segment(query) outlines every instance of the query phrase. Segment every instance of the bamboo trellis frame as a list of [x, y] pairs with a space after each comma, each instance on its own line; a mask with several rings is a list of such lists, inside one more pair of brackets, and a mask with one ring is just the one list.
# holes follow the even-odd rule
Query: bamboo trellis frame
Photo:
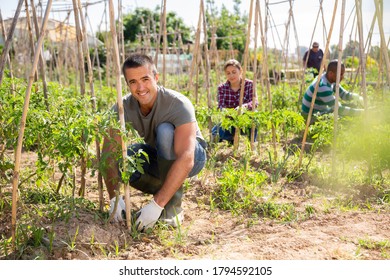
[[[300, 154], [299, 158], [298, 167], [299, 169], [301, 166], [303, 157], [304, 149], [308, 132], [308, 129], [310, 124], [313, 111], [314, 104], [318, 90], [320, 81], [320, 79], [317, 79], [315, 89], [313, 93], [312, 100], [308, 115], [305, 129], [302, 141]], [[325, 49], [324, 57], [321, 63], [320, 71], [318, 75], [320, 77], [322, 76], [327, 55], [328, 55], [331, 36], [332, 35], [333, 27], [337, 10], [338, 0], [336, 0], [334, 4], [333, 12], [332, 17], [329, 33]]]
[[[43, 42], [44, 34], [49, 16], [52, 0], [48, 0], [40, 34], [36, 46], [34, 58], [32, 67], [29, 78], [28, 86], [26, 90], [26, 94], [24, 103], [22, 116], [20, 124], [20, 128], [18, 138], [17, 147], [15, 151], [15, 163], [13, 176], [12, 201], [12, 244], [15, 248], [16, 234], [16, 221], [17, 211], [18, 191], [19, 175], [21, 158], [24, 133], [26, 122], [31, 92], [35, 74], [37, 67], [40, 54]], [[21, 4], [24, 0], [19, 0]]]
[[[246, 71], [248, 62], [249, 50], [250, 37], [252, 20], [253, 8], [253, 0], [250, 1], [250, 6], [248, 24], [246, 40], [244, 52], [244, 57], [242, 77], [240, 92], [239, 102], [238, 115], [242, 114], [242, 109], [243, 99], [245, 88]], [[234, 151], [236, 151], [238, 147], [239, 142], [240, 128], [236, 127], [235, 131], [234, 140]], [[253, 104], [253, 99], [252, 102]]]
[[[337, 138], [338, 120], [339, 98], [340, 98], [339, 93], [339, 87], [341, 79], [341, 64], [342, 52], [343, 38], [344, 28], [345, 6], [345, 0], [342, 0], [341, 15], [340, 29], [339, 40], [339, 46], [338, 44], [339, 51], [337, 69], [336, 86], [335, 99], [334, 120], [333, 143], [334, 146], [336, 146]], [[336, 166], [336, 157], [337, 155], [335, 149], [332, 149], [332, 178], [336, 178], [336, 171], [337, 173]]]
[[[365, 63], [365, 57], [369, 49], [375, 21], [377, 21], [379, 27], [381, 38], [381, 59], [383, 59], [384, 65], [386, 68], [386, 76], [388, 81], [390, 80], [389, 65], [390, 65], [384, 33], [383, 26], [383, 1], [378, 0], [374, 0], [375, 2], [376, 12], [372, 21], [370, 30], [369, 35], [364, 48], [363, 45], [362, 22], [362, 11], [357, 6], [357, 27], [356, 31], [359, 35], [359, 39], [360, 59], [360, 66], [358, 71], [360, 71], [362, 76], [361, 87], [363, 91], [363, 95], [365, 104], [365, 108], [367, 108], [367, 100], [365, 90], [365, 71], [364, 67]], [[196, 44], [198, 44], [198, 48], [195, 48], [194, 59], [191, 66], [194, 70], [190, 72], [191, 78], [194, 72], [198, 76], [199, 72], [201, 68], [200, 66], [204, 66], [204, 72], [207, 77], [207, 81], [206, 85], [208, 90], [207, 96], [208, 104], [211, 108], [212, 104], [212, 99], [210, 93], [210, 87], [208, 74], [210, 70], [210, 61], [208, 55], [210, 50], [207, 49], [207, 44], [205, 44], [203, 51], [205, 55], [205, 61], [202, 60], [202, 56], [200, 50], [200, 34], [201, 30], [200, 26], [202, 22], [206, 41], [207, 43], [207, 25], [205, 21], [205, 14], [203, 5], [203, 1], [201, 1], [201, 6], [203, 10], [199, 15], [198, 28]], [[110, 62], [111, 61], [117, 82], [117, 86], [118, 98], [119, 99], [119, 94], [122, 90], [118, 88], [119, 81], [121, 80], [118, 73], [118, 64], [116, 60], [116, 50], [117, 48], [119, 53], [119, 47], [114, 45], [118, 44], [118, 39], [114, 35], [111, 42], [113, 50], [112, 60], [107, 60]], [[262, 39], [263, 47], [266, 57], [267, 53], [267, 44], [266, 37], [263, 33], [261, 14], [259, 0], [256, 1], [255, 24], [257, 29], [258, 20], [261, 26], [260, 28], [262, 35]], [[42, 56], [41, 52], [43, 47], [38, 48], [38, 44], [36, 49], [32, 50], [34, 55], [33, 63], [33, 69], [31, 69], [31, 73], [35, 76], [37, 72], [37, 68], [38, 62], [41, 63]], [[269, 83], [268, 71], [263, 71], [263, 77], [262, 81], [265, 81], [270, 103], [270, 109], [272, 112], [272, 96], [270, 92]], [[87, 62], [88, 64], [88, 74], [91, 90], [91, 95], [94, 96], [93, 82], [92, 67], [91, 61]], [[35, 26], [38, 39], [38, 43], [42, 43], [42, 39], [44, 27], [44, 24], [39, 32], [39, 25], [36, 20], [38, 17], [34, 15]], [[20, 163], [20, 158], [18, 163], [17, 157], [21, 155], [16, 150], [15, 157], [15, 168], [14, 179], [13, 183], [15, 186], [15, 180], [18, 180], [18, 172], [17, 167]], [[79, 14], [81, 23], [83, 23], [80, 0], [77, 0], [78, 12], [74, 15]], [[88, 61], [89, 55], [88, 57], [86, 49], [86, 40], [85, 39], [81, 45], [82, 54], [86, 55]], [[7, 42], [11, 40], [12, 34], [12, 26], [7, 37], [5, 30], [3, 31], [4, 37]], [[329, 42], [331, 35], [333, 27], [333, 18], [332, 20], [332, 24], [329, 32], [327, 44], [325, 51], [329, 50]], [[248, 58], [248, 52], [246, 48], [244, 59], [244, 70], [249, 66], [245, 62]], [[290, 25], [290, 21], [291, 19], [293, 23], [294, 16], [290, 15], [291, 17], [288, 24], [286, 27], [286, 35], [285, 39], [287, 40], [287, 29]], [[10, 63], [9, 57], [6, 57], [4, 60], [2, 56], [2, 67], [4, 67], [3, 63]], [[336, 133], [337, 125], [337, 109], [335, 109], [335, 129]], [[81, 77], [86, 75], [80, 75], [80, 79], [81, 91], [84, 92], [82, 86], [83, 82]], [[339, 46], [339, 56], [342, 52], [342, 48], [340, 45], [340, 41], [342, 44], [342, 40], [340, 37]], [[19, 135], [18, 144], [19, 145], [20, 138], [23, 139], [23, 132], [22, 129]], [[162, 31], [164, 35], [162, 36], [167, 36], [165, 23]], [[265, 69], [267, 69], [267, 58], [265, 57], [263, 67]], [[8, 56], [9, 56], [8, 52], [5, 47], [3, 52], [3, 56]], [[255, 53], [254, 70], [257, 66], [256, 55], [256, 49]], [[319, 11], [324, 18], [322, 7], [322, 0], [321, 5]], [[356, 0], [356, 6], [361, 5], [361, 0]], [[85, 24], [83, 24], [83, 29], [82, 33], [86, 35]], [[128, 205], [128, 199], [126, 199], [126, 207], [130, 212], [130, 208]], [[50, 8], [48, 2], [48, 6], [46, 8], [45, 19], [46, 21], [46, 14]], [[83, 65], [82, 60], [84, 63], [84, 57], [79, 62], [79, 66]], [[17, 196], [13, 204], [17, 208]], [[257, 41], [257, 35], [258, 29], [255, 32], [255, 41]], [[265, 20], [266, 25], [270, 22], [270, 18]], [[308, 125], [306, 127], [304, 139], [306, 138], [307, 131]], [[110, 25], [113, 17], [110, 11]], [[0, 71], [1, 79], [4, 72], [4, 70]], [[256, 74], [255, 74], [254, 84], [256, 88]], [[343, 9], [345, 9], [345, 0], [343, 0]], [[336, 11], [337, 1], [336, 2], [333, 17]], [[165, 45], [163, 51], [164, 55], [166, 51], [166, 45]], [[250, 35], [248, 35], [247, 42], [251, 41], [250, 40]], [[17, 192], [17, 185], [13, 189], [13, 194], [16, 189]], [[14, 22], [17, 18], [17, 12], [15, 14]], [[166, 0], [164, 2], [164, 8], [166, 9]], [[33, 9], [33, 0], [31, 0], [31, 5]], [[253, 2], [251, 0], [251, 14]], [[27, 0], [24, 0], [24, 2], [27, 7]], [[9, 64], [10, 69], [12, 74], [11, 64]], [[11, 221], [16, 223], [16, 218]], [[341, 35], [343, 31], [341, 27], [340, 33]], [[192, 82], [190, 82], [188, 86], [192, 86]], [[102, 210], [102, 200], [100, 200], [101, 204], [100, 203]], [[248, 34], [250, 31], [250, 27], [248, 27]], [[83, 37], [80, 32], [78, 36]], [[214, 38], [213, 45], [217, 39]], [[285, 47], [285, 49], [288, 49], [287, 43]], [[240, 103], [242, 97], [240, 92]], [[285, 62], [287, 65], [287, 57], [285, 57], [286, 61]], [[257, 97], [254, 91], [254, 98]], [[344, 15], [342, 11], [342, 18], [344, 18]], [[265, 29], [265, 34], [267, 31], [267, 26]], [[163, 64], [165, 68], [165, 58]], [[60, 67], [61, 63], [58, 63], [58, 67]], [[95, 146], [100, 146], [98, 142]], [[164, 42], [166, 43], [166, 39], [163, 38]], [[29, 94], [27, 89], [26, 96]], [[21, 123], [23, 126], [23, 117]], [[321, 65], [321, 69], [323, 69], [323, 65]], [[260, 105], [261, 103], [261, 95], [260, 97]], [[303, 152], [303, 144], [301, 150]], [[317, 19], [318, 21], [319, 15], [318, 14]], [[42, 65], [41, 71], [44, 67]], [[197, 102], [199, 99], [197, 95]], [[309, 112], [309, 119], [311, 115]], [[13, 210], [13, 217], [14, 215], [14, 208]], [[16, 209], [15, 211], [15, 218], [16, 216]], [[56, 58], [60, 61], [59, 57]], [[305, 140], [301, 143], [304, 144]], [[22, 0], [18, 3], [22, 3]], [[1, 28], [4, 28], [3, 24]], [[35, 62], [37, 58], [37, 63], [35, 63]], [[318, 88], [317, 84], [316, 91]], [[177, 55], [179, 53], [176, 51]], [[31, 80], [31, 75], [29, 77]], [[334, 139], [335, 144], [336, 139]], [[125, 213], [128, 215], [130, 213]], [[166, 13], [166, 10], [163, 11]], [[340, 25], [343, 27], [343, 24]], [[122, 50], [122, 54], [124, 53]], [[338, 96], [336, 93], [336, 97]], [[125, 188], [125, 192], [127, 191]], [[250, 20], [251, 22], [251, 15]], [[28, 103], [27, 108], [28, 110]], [[13, 198], [14, 200], [14, 193]], [[291, 0], [290, 1], [291, 6]], [[27, 116], [27, 110], [26, 113]], [[14, 224], [13, 227], [14, 230]]]
[[[45, 103], [47, 111], [51, 111], [49, 109], [48, 97], [47, 92], [47, 84], [45, 70], [45, 63], [43, 57], [43, 49], [40, 53], [39, 58], [39, 65], [40, 73], [42, 81], [44, 98]], [[37, 39], [39, 36], [39, 28], [38, 17], [37, 17], [35, 8], [33, 0], [31, 0], [31, 8], [32, 10], [34, 23], [36, 35]]]
[[19, 17], [23, 3], [24, 0], [19, 0], [18, 4], [12, 23], [11, 27], [9, 30], [5, 44], [3, 50], [0, 60], [0, 85], [2, 82], [3, 76], [6, 62], [7, 58], [7, 56], [9, 53], [10, 48], [17, 21]]
[[[114, 58], [113, 56], [114, 64], [114, 68], [116, 79], [117, 100], [118, 108], [118, 112], [121, 128], [124, 133], [125, 127], [124, 112], [122, 96], [122, 84], [120, 66], [120, 62], [118, 44], [115, 22], [115, 16], [114, 9], [113, 0], [109, 0], [110, 29], [112, 37], [114, 52]], [[119, 183], [124, 185], [126, 216], [127, 217], [126, 222], [127, 228], [130, 229], [131, 227], [131, 220], [130, 191], [130, 187], [128, 182]], [[127, 148], [122, 134], [121, 139], [122, 157], [124, 170], [126, 170], [127, 160]], [[116, 195], [116, 200], [115, 204], [114, 209], [110, 218], [111, 220], [117, 209], [119, 199], [118, 198], [119, 194], [119, 190], [117, 190]]]
[[[11, 80], [11, 88], [14, 95], [15, 93], [15, 88], [13, 80], [13, 73], [11, 60], [8, 51], [5, 55], [6, 62], [8, 65], [9, 69], [9, 73]], [[5, 28], [2, 16], [0, 10], [0, 19], [1, 29], [3, 36], [4, 39], [7, 40], [7, 37]]]

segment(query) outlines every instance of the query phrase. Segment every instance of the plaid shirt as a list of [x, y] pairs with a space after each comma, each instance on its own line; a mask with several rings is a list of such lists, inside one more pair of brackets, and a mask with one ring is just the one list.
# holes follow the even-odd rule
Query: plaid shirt
[[[230, 86], [230, 82], [226, 80], [226, 82], [218, 86], [218, 109], [227, 108], [236, 108], [238, 105], [239, 107], [240, 89], [234, 91]], [[253, 81], [245, 79], [244, 91], [243, 102], [243, 106], [251, 110], [252, 109], [253, 89]]]

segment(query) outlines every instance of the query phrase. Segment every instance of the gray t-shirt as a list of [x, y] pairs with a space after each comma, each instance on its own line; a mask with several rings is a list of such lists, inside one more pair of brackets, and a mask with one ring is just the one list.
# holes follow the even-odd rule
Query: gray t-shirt
[[[156, 140], [156, 129], [158, 125], [165, 122], [170, 123], [175, 127], [192, 122], [196, 122], [197, 131], [196, 132], [196, 138], [205, 148], [205, 141], [202, 135], [196, 120], [194, 107], [189, 99], [181, 93], [159, 86], [156, 101], [150, 113], [145, 117], [141, 112], [140, 107], [138, 102], [130, 93], [123, 98], [124, 116], [125, 122], [130, 122], [133, 128], [138, 132], [139, 136], [143, 137], [145, 142], [155, 148]], [[117, 103], [113, 107], [114, 112], [118, 112], [117, 107]]]

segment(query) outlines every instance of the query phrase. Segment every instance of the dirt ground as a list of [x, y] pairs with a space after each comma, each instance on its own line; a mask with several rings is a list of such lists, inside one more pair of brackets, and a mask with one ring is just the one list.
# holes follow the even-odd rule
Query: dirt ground
[[[319, 260], [342, 259], [352, 260], [357, 259], [390, 259], [390, 210], [378, 207], [370, 210], [341, 210], [336, 207], [324, 209], [324, 201], [335, 199], [333, 194], [312, 195], [319, 191], [307, 182], [285, 184], [280, 193], [281, 200], [291, 202], [298, 210], [310, 204], [315, 210], [311, 216], [286, 223], [260, 217], [249, 224], [246, 217], [236, 216], [227, 211], [210, 208], [210, 193], [216, 186], [214, 175], [210, 172], [205, 172], [203, 177], [190, 180], [190, 188], [186, 191], [184, 199], [185, 220], [180, 229], [155, 229], [151, 234], [143, 234], [134, 240], [124, 224], [114, 223], [105, 223], [102, 219], [98, 219], [93, 211], [82, 209], [67, 222], [61, 221], [54, 225], [46, 224], [47, 229], [53, 227], [56, 236], [52, 245], [52, 252], [48, 251], [48, 238], [44, 236], [42, 245], [36, 248], [29, 247], [20, 258], [25, 259], [33, 259], [38, 256], [47, 259], [130, 259], [134, 260], [169, 259], [187, 259], [240, 260], [244, 259], [269, 260]], [[138, 209], [151, 198], [135, 190], [131, 190], [132, 209]], [[98, 202], [98, 192], [91, 187], [97, 185], [95, 177], [88, 177], [86, 198]], [[3, 234], [5, 226], [9, 228], [9, 219], [0, 219]], [[73, 236], [76, 236], [74, 250], [68, 248]], [[31, 154], [25, 154], [23, 158], [33, 160]], [[108, 198], [105, 192], [106, 211], [108, 209]], [[362, 246], [362, 241], [372, 245]], [[122, 249], [117, 252], [114, 250], [118, 246]], [[383, 246], [374, 245], [388, 243]]]

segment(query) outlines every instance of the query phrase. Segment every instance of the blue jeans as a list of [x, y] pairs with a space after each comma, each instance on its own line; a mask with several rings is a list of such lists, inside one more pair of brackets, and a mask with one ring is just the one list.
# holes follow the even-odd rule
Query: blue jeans
[[[230, 127], [230, 129], [228, 130], [223, 129], [220, 124], [218, 124], [213, 127], [211, 132], [213, 136], [217, 136], [217, 134], [219, 138], [219, 142], [222, 142], [223, 140], [227, 141], [232, 144], [234, 140], [235, 131], [235, 127]], [[256, 141], [257, 137], [257, 129], [255, 129], [254, 141]], [[250, 140], [251, 135], [251, 131], [250, 131], [246, 134]], [[241, 130], [241, 134], [244, 134], [242, 131]]]
[[[132, 174], [129, 182], [131, 186], [146, 193], [154, 194], [161, 188], [170, 169], [176, 158], [174, 152], [174, 126], [169, 123], [162, 123], [157, 127], [156, 136], [156, 146], [155, 148], [147, 144], [141, 144], [139, 143], [130, 145], [127, 152], [129, 156], [133, 155], [138, 151], [142, 149], [148, 156], [148, 161], [143, 154], [140, 158], [144, 159], [143, 168], [144, 173], [143, 174], [137, 171]], [[196, 175], [204, 168], [207, 159], [205, 147], [197, 140], [195, 147], [194, 158], [194, 165], [188, 176], [189, 178]], [[170, 202], [165, 207], [166, 209], [173, 206], [177, 209], [173, 211], [178, 214], [181, 210], [181, 200], [183, 192], [182, 187], [175, 193]]]

